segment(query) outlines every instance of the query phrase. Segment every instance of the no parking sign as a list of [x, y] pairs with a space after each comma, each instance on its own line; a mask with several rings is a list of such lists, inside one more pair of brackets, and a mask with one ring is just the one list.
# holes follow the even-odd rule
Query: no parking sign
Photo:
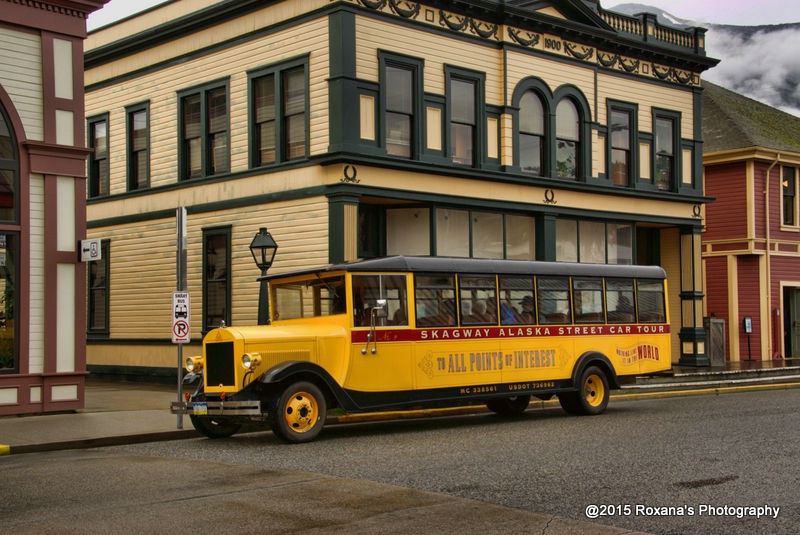
[[172, 297], [172, 343], [177, 344], [189, 343], [191, 338], [190, 319], [190, 298], [188, 292], [173, 292]]

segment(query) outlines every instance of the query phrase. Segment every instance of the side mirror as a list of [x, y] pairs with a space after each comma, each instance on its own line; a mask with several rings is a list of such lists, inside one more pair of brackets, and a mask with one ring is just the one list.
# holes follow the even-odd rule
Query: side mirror
[[380, 318], [384, 319], [388, 317], [388, 313], [386, 309], [386, 305], [387, 301], [384, 299], [380, 299], [376, 301], [376, 306], [372, 309], [374, 314], [376, 318]]

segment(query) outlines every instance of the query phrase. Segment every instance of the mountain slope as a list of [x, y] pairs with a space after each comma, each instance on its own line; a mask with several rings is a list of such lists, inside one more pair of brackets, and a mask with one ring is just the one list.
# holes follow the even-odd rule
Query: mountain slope
[[800, 117], [800, 55], [796, 54], [800, 46], [800, 23], [754, 26], [721, 25], [685, 19], [655, 7], [637, 3], [627, 3], [609, 7], [610, 10], [629, 15], [645, 12], [656, 14], [660, 23], [680, 27], [698, 26], [707, 28], [706, 49], [708, 55], [720, 59], [719, 65], [703, 74], [703, 78], [718, 84], [726, 88]]

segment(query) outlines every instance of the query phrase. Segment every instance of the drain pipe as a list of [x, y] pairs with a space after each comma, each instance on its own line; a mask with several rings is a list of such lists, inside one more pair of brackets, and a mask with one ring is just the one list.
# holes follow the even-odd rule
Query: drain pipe
[[775, 332], [773, 327], [772, 294], [771, 281], [772, 283], [771, 270], [771, 243], [770, 220], [770, 174], [772, 170], [781, 160], [781, 155], [779, 151], [775, 156], [774, 160], [766, 171], [764, 192], [765, 196], [765, 242], [766, 256], [765, 258], [766, 264], [767, 306], [768, 316], [767, 328], [768, 336], [768, 349], [767, 353], [771, 358], [775, 358], [774, 349], [776, 347], [774, 338]]

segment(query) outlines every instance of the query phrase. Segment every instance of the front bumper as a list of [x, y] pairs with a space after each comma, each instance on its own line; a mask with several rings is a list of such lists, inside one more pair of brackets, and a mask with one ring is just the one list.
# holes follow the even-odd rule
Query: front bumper
[[249, 400], [247, 401], [189, 401], [181, 402], [175, 401], [171, 403], [170, 412], [173, 414], [185, 414], [199, 416], [264, 416], [261, 407], [261, 401], [257, 400]]

